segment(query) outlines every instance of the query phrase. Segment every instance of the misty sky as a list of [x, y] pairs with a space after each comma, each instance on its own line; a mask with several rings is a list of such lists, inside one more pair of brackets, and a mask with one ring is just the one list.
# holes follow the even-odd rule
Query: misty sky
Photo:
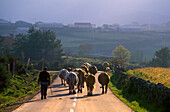
[[[0, 0], [0, 19], [5, 19], [14, 22], [18, 20], [23, 20], [29, 22], [34, 23], [38, 21], [49, 22], [54, 22], [67, 24], [71, 24], [75, 22], [90, 22], [99, 25], [106, 23], [108, 24], [112, 24], [116, 23], [123, 24], [131, 23], [132, 21], [136, 21], [140, 23], [165, 22], [170, 19], [170, 0]], [[159, 14], [160, 18], [156, 16], [158, 16]], [[151, 15], [151, 17], [149, 16], [147, 15]], [[146, 17], [143, 16], [146, 15]], [[152, 19], [155, 18], [154, 20]]]

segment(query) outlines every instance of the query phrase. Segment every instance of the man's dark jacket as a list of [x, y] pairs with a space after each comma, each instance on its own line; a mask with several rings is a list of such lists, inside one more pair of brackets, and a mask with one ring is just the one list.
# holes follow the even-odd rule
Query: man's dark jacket
[[38, 83], [43, 82], [48, 82], [49, 85], [50, 83], [50, 76], [48, 72], [46, 71], [42, 71], [41, 73], [40, 71], [39, 80], [38, 78]]

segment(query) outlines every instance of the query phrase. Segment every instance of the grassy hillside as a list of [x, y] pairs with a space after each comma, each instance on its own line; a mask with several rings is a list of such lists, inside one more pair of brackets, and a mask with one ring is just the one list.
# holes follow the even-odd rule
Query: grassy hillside
[[77, 53], [78, 51], [78, 49], [77, 49], [79, 45], [85, 43], [89, 43], [93, 44], [94, 48], [93, 49], [93, 54], [105, 55], [112, 56], [112, 50], [114, 49], [121, 44], [133, 53], [138, 52], [143, 52], [144, 56], [148, 57], [147, 58], [147, 59], [151, 59], [153, 56], [155, 51], [163, 47], [163, 46], [167, 46], [170, 47], [169, 42], [170, 44], [170, 39], [168, 38], [170, 35], [170, 33], [168, 32], [155, 32], [151, 31], [141, 32], [75, 32], [71, 31], [73, 32], [57, 33], [56, 32], [57, 39], [61, 39], [62, 40], [62, 44], [64, 48], [66, 47], [70, 47], [73, 53]]
[[[169, 38], [170, 34], [169, 30], [150, 31], [136, 32], [105, 32], [89, 31], [85, 31], [81, 30], [81, 31], [69, 28], [58, 29], [54, 28], [48, 28], [56, 33], [56, 38], [62, 40], [62, 44], [65, 51], [66, 47], [70, 47], [72, 51], [72, 54], [78, 53], [78, 48], [80, 44], [86, 43], [90, 43], [94, 46], [92, 55], [97, 56], [101, 56], [103, 55], [108, 56], [112, 56], [112, 50], [114, 49], [121, 44], [122, 45], [126, 48], [132, 53], [141, 52], [144, 58], [145, 56], [147, 60], [150, 60], [154, 55], [155, 51], [156, 51], [165, 46], [170, 47], [170, 40]], [[1, 24], [0, 29], [0, 35], [3, 34], [15, 34], [19, 33], [16, 30], [17, 26], [13, 25], [9, 26], [2, 26]]]
[[150, 80], [150, 82], [157, 84], [157, 83], [161, 83], [163, 84], [169, 88], [170, 88], [170, 68], [164, 68], [156, 67], [158, 68], [149, 67], [147, 68], [137, 69], [133, 70], [129, 70], [128, 73], [129, 75], [141, 78], [145, 80]]

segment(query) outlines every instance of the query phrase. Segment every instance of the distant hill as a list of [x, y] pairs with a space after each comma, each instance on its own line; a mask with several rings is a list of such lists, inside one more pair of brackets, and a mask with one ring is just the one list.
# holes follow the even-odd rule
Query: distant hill
[[32, 24], [21, 20], [18, 21], [17, 22], [16, 20], [15, 25], [20, 26], [25, 26], [29, 27], [33, 25]]
[[0, 19], [0, 24], [10, 24], [11, 22], [6, 20]]

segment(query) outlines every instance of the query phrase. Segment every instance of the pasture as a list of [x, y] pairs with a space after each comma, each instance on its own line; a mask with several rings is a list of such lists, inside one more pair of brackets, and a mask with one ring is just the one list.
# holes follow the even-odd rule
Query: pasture
[[144, 68], [140, 69], [130, 70], [127, 72], [128, 74], [129, 75], [141, 78], [145, 80], [151, 80], [149, 81], [156, 84], [160, 83], [163, 84], [167, 87], [170, 88], [170, 68], [163, 68], [157, 67], [155, 68], [151, 67], [147, 67], [149, 68]]
[[71, 48], [71, 49], [73, 53], [77, 53], [79, 45], [86, 43], [89, 43], [93, 45], [93, 48], [92, 55], [96, 56], [100, 56], [104, 55], [110, 57], [112, 56], [112, 50], [113, 50], [118, 46], [121, 44], [122, 45], [126, 48], [132, 53], [140, 52], [144, 54], [142, 55], [145, 56], [147, 60], [151, 60], [149, 59], [153, 58], [155, 51], [156, 51], [165, 46], [168, 46], [169, 48], [170, 39], [168, 38], [170, 35], [170, 33], [168, 32], [149, 31], [139, 32], [97, 32], [93, 31], [89, 32], [81, 31], [77, 32], [73, 31], [69, 31], [71, 32], [56, 33], [56, 37], [57, 39], [61, 39], [64, 50], [68, 47]]

